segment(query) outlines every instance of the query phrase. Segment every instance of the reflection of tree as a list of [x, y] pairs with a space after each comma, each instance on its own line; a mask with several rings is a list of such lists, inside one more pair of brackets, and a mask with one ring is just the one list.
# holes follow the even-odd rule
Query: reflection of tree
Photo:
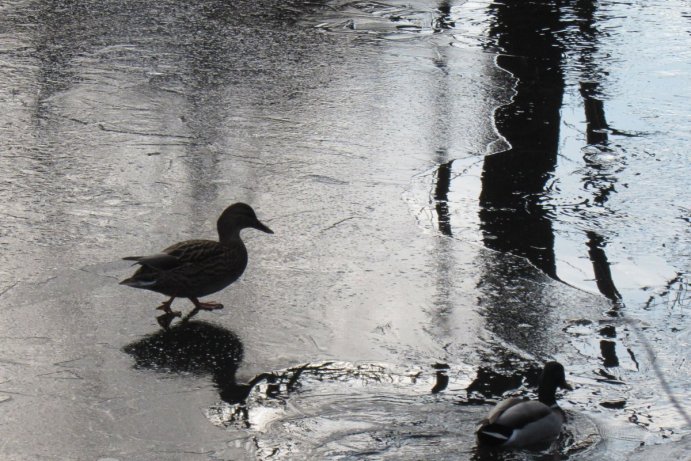
[[449, 0], [442, 0], [439, 4], [438, 8], [439, 16], [435, 18], [434, 26], [435, 31], [440, 31], [446, 29], [452, 29], [455, 25], [455, 24], [451, 17], [451, 4]]
[[[583, 180], [587, 188], [595, 188], [592, 204], [596, 207], [605, 207], [611, 193], [616, 191], [617, 177], [597, 160], [599, 154], [611, 152], [609, 134], [629, 135], [608, 126], [601, 87], [601, 76], [607, 74], [600, 67], [596, 56], [598, 51], [597, 44], [598, 31], [596, 25], [597, 2], [590, 0], [578, 0], [574, 9], [578, 18], [579, 30], [578, 45], [581, 74], [579, 83], [586, 120], [586, 138], [587, 148], [583, 159], [587, 167]], [[586, 231], [588, 252], [592, 265], [598, 291], [612, 302], [613, 308], [609, 314], [614, 317], [623, 317], [621, 310], [624, 304], [614, 282], [605, 249], [608, 239], [594, 230]], [[640, 342], [647, 353], [649, 361], [667, 397], [687, 423], [691, 425], [691, 418], [675, 396], [657, 360], [652, 346], [634, 324], [627, 322], [628, 327], [638, 332]], [[600, 342], [600, 349], [603, 365], [608, 368], [620, 366], [619, 359], [616, 353], [616, 343], [611, 339], [617, 336], [616, 326], [608, 325], [599, 331], [603, 338]], [[627, 350], [638, 369], [638, 364], [632, 350]], [[676, 282], [678, 278], [671, 281], [668, 287]]]
[[605, 243], [603, 238], [595, 232], [587, 231], [588, 241], [587, 243], [589, 256], [593, 266], [596, 283], [600, 293], [615, 303], [620, 301], [621, 297], [613, 281], [609, 263], [604, 249]]
[[549, 277], [556, 278], [552, 225], [539, 199], [556, 165], [559, 138], [560, 110], [564, 86], [561, 63], [561, 47], [554, 33], [563, 27], [557, 1], [527, 2], [517, 0], [497, 3], [491, 7], [493, 21], [490, 32], [503, 52], [498, 58], [498, 64], [516, 78], [515, 94], [511, 103], [498, 109], [495, 114], [495, 123], [499, 132], [511, 146], [509, 150], [485, 157], [480, 198], [480, 217], [485, 246], [500, 253], [489, 253], [483, 258], [484, 270], [479, 286], [483, 294], [480, 304], [490, 332], [511, 345], [539, 356], [550, 346], [546, 333], [549, 322], [549, 286], [536, 270], [508, 253], [525, 258]]
[[587, 81], [582, 81], [580, 84], [580, 93], [583, 98], [587, 125], [586, 135], [588, 144], [591, 145], [597, 144], [604, 145], [608, 140], [607, 130], [608, 126], [606, 119], [603, 100], [597, 98], [599, 86], [599, 82]]
[[666, 284], [664, 290], [656, 296], [654, 295], [649, 298], [645, 305], [646, 309], [649, 309], [654, 306], [657, 298], [671, 297], [669, 303], [669, 309], [680, 308], [687, 305], [689, 282], [685, 273], [678, 273], [675, 277]]
[[[450, 103], [451, 92], [449, 86], [448, 56], [440, 49], [438, 58], [434, 60], [435, 65], [440, 71], [441, 79], [432, 87], [435, 92], [434, 99], [435, 103], [434, 108], [433, 138], [438, 143], [432, 160], [437, 164], [433, 196], [439, 232], [446, 236], [452, 236], [451, 219], [448, 203], [452, 177], [452, 168], [454, 160], [449, 158], [449, 144], [450, 132], [453, 121], [449, 119], [449, 112], [447, 108]], [[445, 17], [448, 21], [449, 7], [443, 3], [439, 8], [441, 15], [440, 22], [444, 22]]]
[[[440, 71], [440, 79], [432, 88], [434, 92], [434, 111], [433, 138], [437, 144], [432, 158], [437, 165], [434, 180], [433, 197], [438, 228], [442, 235], [435, 239], [436, 249], [434, 256], [436, 268], [436, 291], [434, 299], [433, 321], [437, 334], [448, 333], [448, 315], [453, 307], [451, 300], [450, 291], [453, 284], [453, 268], [455, 260], [452, 249], [453, 245], [447, 238], [452, 236], [451, 216], [449, 206], [449, 193], [451, 188], [452, 170], [454, 159], [450, 159], [449, 147], [450, 141], [450, 133], [453, 123], [448, 108], [450, 104], [451, 92], [449, 86], [449, 80], [448, 57], [443, 50], [438, 50], [438, 58], [434, 60], [435, 65]], [[450, 27], [450, 7], [448, 3], [442, 2], [439, 7], [440, 16], [437, 23], [444, 27]]]
[[513, 101], [495, 112], [495, 122], [499, 131], [512, 146], [509, 150], [485, 158], [480, 199], [480, 215], [485, 247], [522, 256], [550, 276], [556, 278], [552, 226], [545, 209], [539, 204], [539, 198], [555, 168], [558, 149], [560, 114], [564, 84], [561, 66], [561, 47], [554, 34], [562, 27], [557, 1], [534, 2], [508, 1], [493, 5], [494, 22], [490, 32], [504, 52], [498, 59], [498, 65], [512, 73], [517, 80]]
[[[441, 233], [447, 236], [453, 236], [450, 219], [450, 213], [448, 203], [448, 194], [450, 190], [451, 176], [453, 159], [440, 164], [437, 168], [434, 196], [439, 229]], [[438, 152], [440, 157], [447, 157], [446, 153]]]
[[594, 149], [594, 154], [586, 149], [584, 160], [587, 166], [584, 182], [588, 188], [596, 189], [592, 202], [597, 206], [604, 206], [611, 193], [616, 191], [615, 186], [617, 179], [598, 160], [598, 154], [610, 151], [609, 142], [609, 132], [613, 130], [608, 125], [601, 88], [601, 77], [607, 73], [600, 67], [596, 56], [598, 52], [597, 43], [598, 34], [595, 17], [596, 9], [595, 2], [581, 0], [575, 4], [575, 13], [579, 19], [578, 37], [574, 40], [578, 45], [578, 67], [581, 71], [579, 90], [582, 97], [586, 121], [586, 143]]
[[[600, 88], [600, 76], [604, 74], [595, 57], [597, 53], [597, 30], [595, 22], [596, 6], [594, 2], [581, 0], [576, 3], [575, 10], [579, 26], [577, 39], [579, 68], [582, 72], [579, 87], [582, 98], [586, 121], [586, 141], [589, 148], [583, 156], [587, 168], [583, 178], [586, 189], [594, 189], [592, 206], [605, 207], [611, 193], [615, 191], [616, 178], [609, 173], [597, 160], [598, 154], [609, 151], [608, 125]], [[617, 310], [621, 305], [621, 296], [615, 285], [605, 250], [607, 240], [599, 233], [593, 230], [586, 231], [588, 253], [593, 269], [595, 281], [599, 292], [613, 303], [614, 309], [610, 312], [612, 316], [617, 316]], [[620, 363], [616, 349], [616, 342], [612, 339], [617, 337], [616, 327], [610, 325], [599, 331], [603, 337], [600, 342], [600, 351], [603, 365], [607, 368], [619, 367]], [[595, 154], [589, 149], [595, 149]]]

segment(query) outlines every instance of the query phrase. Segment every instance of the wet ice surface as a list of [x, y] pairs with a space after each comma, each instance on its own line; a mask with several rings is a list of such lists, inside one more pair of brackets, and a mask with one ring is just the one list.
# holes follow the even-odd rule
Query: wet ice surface
[[[557, 455], [519, 452], [500, 455], [507, 459], [628, 459], [639, 445], [670, 441], [668, 454], [688, 445], [689, 422], [667, 395], [688, 402], [688, 189], [689, 11], [681, 2], [580, 3], [582, 8], [543, 11], [530, 17], [546, 24], [535, 37], [519, 35], [511, 18], [533, 25], [508, 7], [481, 2], [431, 3], [329, 2], [325, 4], [212, 2], [191, 5], [172, 2], [12, 2], [0, 5], [0, 140], [2, 172], [0, 239], [0, 402], [2, 459], [220, 459], [358, 457], [401, 459], [482, 459], [490, 456], [477, 450], [471, 433], [492, 402], [509, 392], [530, 395], [540, 361], [557, 358], [577, 387], [560, 401], [572, 417]], [[213, 238], [216, 216], [232, 201], [250, 202], [276, 235], [244, 232], [251, 260], [243, 280], [213, 297], [227, 307], [165, 334], [154, 321], [160, 296], [116, 285], [132, 270], [120, 256], [157, 250], [184, 238]], [[521, 75], [537, 69], [542, 85], [521, 85]], [[191, 309], [187, 301], [177, 300], [176, 309]]]

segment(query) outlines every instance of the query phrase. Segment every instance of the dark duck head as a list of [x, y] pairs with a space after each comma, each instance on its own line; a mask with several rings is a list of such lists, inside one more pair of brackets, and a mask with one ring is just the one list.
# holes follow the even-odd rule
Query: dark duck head
[[244, 203], [235, 203], [224, 210], [217, 222], [217, 227], [220, 243], [228, 242], [239, 239], [241, 230], [247, 228], [253, 228], [270, 234], [274, 234], [271, 229], [259, 221], [252, 207]]
[[556, 394], [557, 388], [572, 390], [572, 387], [566, 382], [565, 371], [563, 365], [557, 362], [553, 361], [545, 364], [542, 372], [538, 389], [538, 400], [548, 406], [552, 406], [556, 404]]

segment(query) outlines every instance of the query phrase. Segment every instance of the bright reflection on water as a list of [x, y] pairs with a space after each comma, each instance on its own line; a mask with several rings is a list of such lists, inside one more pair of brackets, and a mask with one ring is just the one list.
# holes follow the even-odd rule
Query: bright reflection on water
[[[688, 315], [689, 215], [687, 144], [689, 140], [689, 11], [684, 2], [387, 2], [227, 2], [13, 1], [0, 4], [0, 167], [4, 173], [0, 193], [0, 409], [6, 422], [1, 429], [0, 459], [115, 459], [160, 460], [352, 458], [402, 459], [627, 459], [639, 445], [679, 440], [689, 429]], [[131, 268], [120, 256], [158, 250], [185, 238], [213, 238], [218, 211], [239, 200], [250, 202], [276, 235], [245, 234], [251, 262], [241, 282], [214, 296], [228, 307], [165, 333], [154, 322], [158, 297], [116, 285]], [[570, 419], [555, 453], [484, 453], [476, 448], [472, 431], [491, 403], [508, 394], [533, 396], [537, 370], [547, 358], [562, 361], [576, 389], [559, 397]]]

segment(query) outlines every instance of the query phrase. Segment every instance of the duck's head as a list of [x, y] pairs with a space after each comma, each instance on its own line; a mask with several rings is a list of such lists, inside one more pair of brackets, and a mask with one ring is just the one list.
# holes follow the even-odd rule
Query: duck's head
[[540, 380], [540, 383], [538, 391], [540, 401], [548, 405], [552, 405], [556, 403], [556, 392], [557, 388], [573, 390], [572, 386], [566, 381], [565, 372], [563, 365], [555, 361], [545, 363]]
[[238, 238], [241, 230], [247, 228], [253, 228], [270, 234], [274, 234], [271, 229], [259, 221], [252, 207], [244, 203], [235, 203], [224, 210], [217, 222], [217, 228], [219, 235], [220, 241]]

